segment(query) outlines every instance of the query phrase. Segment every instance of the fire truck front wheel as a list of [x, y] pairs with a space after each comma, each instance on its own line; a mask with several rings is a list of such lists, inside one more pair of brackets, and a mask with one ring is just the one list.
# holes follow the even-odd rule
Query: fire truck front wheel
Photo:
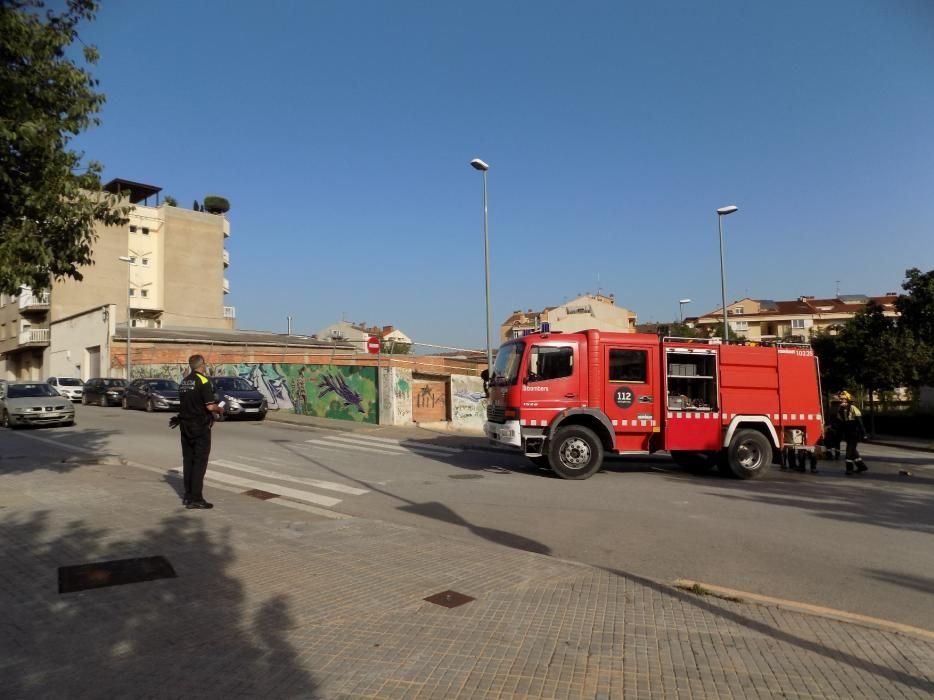
[[728, 448], [727, 461], [730, 471], [737, 477], [743, 479], [752, 479], [761, 477], [768, 469], [772, 459], [772, 447], [768, 439], [761, 433], [755, 430], [747, 429], [737, 431], [733, 437]]
[[562, 478], [572, 480], [579, 480], [588, 478], [601, 469], [604, 456], [603, 446], [596, 434], [588, 428], [574, 425], [559, 429], [550, 442], [548, 453], [549, 462], [553, 471]]

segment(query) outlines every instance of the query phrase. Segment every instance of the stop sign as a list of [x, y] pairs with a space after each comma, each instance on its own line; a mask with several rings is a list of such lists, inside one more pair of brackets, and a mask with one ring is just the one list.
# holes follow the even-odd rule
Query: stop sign
[[367, 341], [366, 345], [367, 351], [371, 354], [377, 354], [380, 349], [380, 343], [379, 339], [375, 336], [370, 336]]

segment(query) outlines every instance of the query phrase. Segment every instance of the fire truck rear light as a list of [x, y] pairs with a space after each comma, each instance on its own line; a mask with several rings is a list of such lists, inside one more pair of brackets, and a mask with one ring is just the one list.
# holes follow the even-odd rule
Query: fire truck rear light
[[520, 418], [520, 410], [517, 408], [513, 408], [507, 407], [504, 412], [504, 416], [506, 419], [517, 420]]

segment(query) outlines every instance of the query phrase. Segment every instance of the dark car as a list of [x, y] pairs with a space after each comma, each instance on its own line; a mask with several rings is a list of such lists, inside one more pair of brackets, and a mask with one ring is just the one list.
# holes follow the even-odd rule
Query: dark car
[[85, 383], [82, 399], [82, 405], [95, 404], [102, 406], [121, 405], [127, 381], [121, 378], [91, 378]]
[[267, 411], [267, 402], [261, 393], [245, 379], [238, 377], [220, 376], [211, 378], [218, 401], [225, 401], [224, 411], [225, 417], [254, 417], [260, 420], [265, 418]]
[[177, 410], [179, 406], [178, 384], [173, 380], [165, 378], [146, 378], [133, 380], [126, 388], [122, 400], [123, 409], [137, 408], [146, 410], [150, 412], [160, 410]]

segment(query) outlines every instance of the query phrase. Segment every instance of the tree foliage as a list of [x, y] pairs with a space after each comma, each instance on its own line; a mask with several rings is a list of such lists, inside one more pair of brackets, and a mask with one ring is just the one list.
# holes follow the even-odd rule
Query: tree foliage
[[[102, 191], [100, 177], [102, 166], [94, 161], [82, 166], [83, 154], [69, 149], [71, 139], [99, 121], [98, 115], [105, 98], [96, 89], [99, 82], [67, 56], [67, 50], [78, 39], [77, 26], [83, 21], [92, 21], [98, 5], [94, 0], [68, 0], [63, 9], [45, 11], [44, 0], [0, 0], [0, 191], [0, 292], [15, 293], [22, 284], [36, 288], [48, 287], [52, 278], [83, 278], [78, 267], [91, 264], [95, 222], [113, 225], [125, 223], [129, 207], [125, 201]], [[83, 51], [84, 62], [94, 65], [99, 57], [94, 47], [86, 46]]]
[[222, 214], [227, 212], [230, 208], [229, 201], [223, 197], [215, 195], [206, 195], [204, 199], [201, 211], [206, 211], [212, 214]]

